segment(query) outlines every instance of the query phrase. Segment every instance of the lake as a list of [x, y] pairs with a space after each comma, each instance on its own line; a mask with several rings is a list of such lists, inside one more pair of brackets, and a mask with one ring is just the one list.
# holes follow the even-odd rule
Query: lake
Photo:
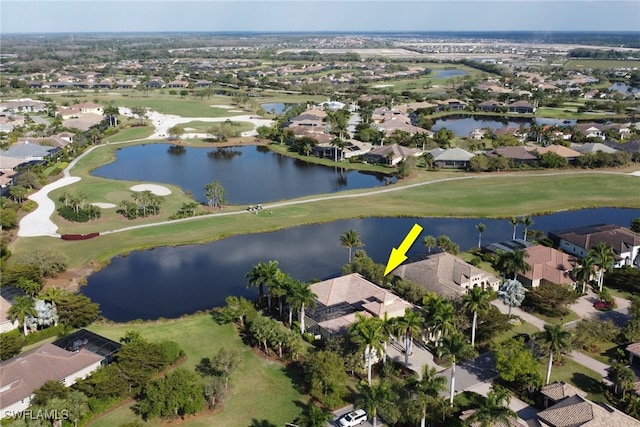
[[437, 70], [435, 71], [436, 73], [435, 77], [438, 78], [447, 78], [466, 75], [468, 74], [467, 72], [462, 70], [456, 69], [445, 69], [441, 70]]
[[383, 186], [396, 180], [382, 174], [368, 173], [329, 167], [310, 163], [274, 153], [265, 147], [253, 146], [218, 148], [200, 148], [186, 147], [182, 153], [169, 153], [170, 144], [145, 144], [116, 149], [117, 160], [93, 170], [93, 175], [111, 179], [118, 179], [147, 182], [173, 184], [194, 195], [195, 200], [205, 202], [204, 185], [218, 179], [225, 189], [227, 202], [231, 204], [254, 204], [338, 191]]
[[619, 92], [625, 95], [629, 95], [629, 88], [633, 94], [636, 94], [640, 92], [640, 88], [636, 87], [633, 87], [625, 83], [617, 82], [610, 85], [607, 89]]
[[[503, 129], [501, 128], [514, 127], [518, 128], [521, 126], [529, 127], [532, 123], [532, 119], [524, 118], [520, 119], [516, 118], [510, 118], [507, 120], [499, 120], [492, 117], [482, 116], [456, 115], [454, 116], [449, 116], [435, 120], [431, 130], [436, 132], [442, 128], [446, 128], [452, 131], [456, 136], [463, 137], [468, 136], [471, 131], [476, 128]], [[547, 125], [570, 126], [576, 123], [575, 119], [570, 121], [548, 118], [536, 118], [536, 122], [540, 125]]]
[[[237, 236], [208, 244], [157, 248], [150, 250], [132, 252], [128, 255], [116, 257], [103, 269], [91, 275], [81, 292], [100, 304], [103, 316], [115, 321], [126, 321], [138, 319], [172, 318], [222, 305], [228, 295], [235, 295], [250, 298], [257, 296], [257, 289], [247, 289], [245, 275], [253, 265], [263, 261], [278, 260], [281, 269], [299, 280], [324, 279], [338, 274], [342, 265], [348, 261], [348, 250], [339, 246], [339, 236], [347, 230], [357, 230], [368, 254], [375, 262], [386, 263], [391, 248], [398, 245], [415, 222], [425, 227], [418, 240], [407, 254], [412, 255], [426, 251], [420, 242], [425, 235], [448, 235], [463, 251], [477, 245], [479, 236], [474, 226], [481, 222], [487, 226], [482, 238], [483, 244], [511, 239], [513, 227], [507, 219], [366, 218], [337, 221], [324, 224], [300, 226], [276, 232]], [[628, 227], [632, 219], [640, 216], [640, 209], [597, 208], [563, 212], [533, 217], [534, 222], [530, 229], [545, 231], [601, 223], [614, 223]], [[524, 228], [520, 225], [518, 231], [520, 237]]]

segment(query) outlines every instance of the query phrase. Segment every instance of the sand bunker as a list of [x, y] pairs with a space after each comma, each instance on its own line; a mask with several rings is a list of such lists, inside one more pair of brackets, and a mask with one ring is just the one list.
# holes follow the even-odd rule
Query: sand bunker
[[94, 206], [105, 209], [111, 208], [115, 208], [116, 206], [115, 204], [111, 203], [105, 203], [97, 202], [95, 203], [91, 203], [92, 206]]
[[150, 191], [154, 194], [160, 196], [165, 196], [171, 194], [171, 190], [163, 186], [158, 185], [154, 184], [139, 184], [141, 185], [136, 185], [129, 188], [133, 191], [139, 192], [146, 191]]
[[631, 175], [640, 176], [640, 171], [636, 171], [631, 173], [629, 174]]

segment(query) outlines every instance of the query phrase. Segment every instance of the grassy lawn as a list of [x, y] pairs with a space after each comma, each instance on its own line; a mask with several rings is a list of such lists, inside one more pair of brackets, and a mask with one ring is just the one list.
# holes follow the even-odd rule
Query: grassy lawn
[[[113, 256], [133, 250], [160, 246], [209, 242], [234, 235], [271, 231], [298, 225], [333, 221], [339, 219], [377, 216], [450, 217], [487, 217], [500, 218], [523, 215], [529, 215], [599, 206], [640, 208], [640, 187], [636, 176], [595, 172], [585, 172], [555, 176], [542, 171], [472, 175], [465, 172], [420, 172], [408, 179], [384, 188], [379, 194], [368, 190], [352, 190], [326, 196], [328, 200], [303, 202], [318, 196], [313, 196], [297, 199], [298, 204], [279, 207], [269, 207], [260, 215], [252, 215], [250, 220], [244, 215], [197, 217], [185, 222], [176, 222], [100, 236], [95, 239], [71, 242], [48, 238], [19, 238], [10, 247], [15, 255], [43, 245], [68, 255], [71, 268], [87, 265], [91, 261], [105, 262]], [[65, 189], [73, 194], [82, 190], [89, 196], [89, 201], [117, 202], [131, 197], [130, 182], [106, 180], [85, 175], [92, 168], [107, 161], [113, 153], [96, 149], [73, 170], [73, 175], [84, 176], [81, 181], [51, 194], [55, 201]], [[165, 198], [161, 216], [126, 222], [112, 210], [105, 209], [100, 220], [84, 224], [60, 223], [62, 232], [82, 233], [109, 230], [165, 220], [177, 210], [189, 198], [174, 186], [167, 186], [175, 192]], [[224, 212], [243, 211], [243, 207], [226, 207]]]
[[569, 310], [568, 314], [563, 316], [557, 317], [553, 317], [549, 316], [536, 312], [531, 312], [531, 314], [543, 320], [547, 323], [553, 324], [562, 323], [567, 323], [571, 322], [575, 320], [579, 320], [580, 318], [576, 312]]
[[[602, 377], [598, 373], [575, 362], [567, 357], [565, 357], [562, 365], [553, 364], [551, 375], [551, 382], [558, 381], [564, 381], [571, 384], [588, 393], [587, 398], [595, 402], [599, 402], [606, 403], [607, 401], [602, 391], [601, 383]], [[542, 376], [546, 375], [547, 357], [540, 361], [540, 365]]]
[[146, 138], [150, 136], [154, 133], [155, 129], [150, 126], [144, 126], [140, 127], [128, 127], [122, 130], [116, 134], [108, 137], [104, 137], [105, 141], [113, 142], [121, 142]]
[[570, 59], [564, 63], [564, 68], [573, 70], [578, 69], [583, 69], [587, 68], [594, 69], [623, 68], [627, 68], [640, 67], [640, 61], [628, 60], [611, 60], [589, 59]]
[[[198, 120], [182, 124], [181, 124], [188, 132], [205, 133], [209, 130], [208, 129], [215, 125], [219, 125], [223, 122], [214, 122], [196, 121]], [[236, 124], [238, 132], [243, 132], [253, 130], [253, 124], [249, 122], [239, 121], [231, 121], [235, 126]]]
[[[263, 360], [254, 353], [252, 349], [243, 343], [234, 326], [216, 324], [208, 314], [199, 314], [179, 319], [153, 322], [121, 324], [93, 324], [88, 329], [117, 341], [128, 330], [135, 330], [141, 332], [142, 336], [151, 341], [171, 340], [177, 342], [187, 354], [187, 360], [184, 366], [192, 370], [203, 357], [211, 357], [222, 347], [239, 351], [243, 360], [238, 370], [232, 375], [231, 384], [232, 390], [225, 400], [221, 411], [215, 414], [207, 412], [184, 423], [191, 426], [224, 426], [275, 425], [280, 426], [292, 421], [301, 411], [300, 405], [307, 402], [306, 397], [297, 391], [295, 374], [278, 363]], [[97, 426], [116, 426], [122, 423], [133, 420], [136, 416], [131, 412], [130, 405], [125, 405], [99, 419], [90, 425]], [[166, 425], [156, 419], [147, 424], [155, 426]]]

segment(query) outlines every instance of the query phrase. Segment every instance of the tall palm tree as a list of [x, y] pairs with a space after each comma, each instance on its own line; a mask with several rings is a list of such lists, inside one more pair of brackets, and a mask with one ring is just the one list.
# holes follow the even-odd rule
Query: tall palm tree
[[490, 309], [490, 296], [488, 292], [479, 287], [474, 287], [468, 291], [466, 295], [463, 296], [462, 300], [464, 309], [468, 312], [472, 313], [473, 317], [472, 324], [471, 345], [475, 347], [475, 341], [477, 322], [477, 317], [478, 311], [484, 311]]
[[486, 225], [482, 223], [478, 223], [475, 227], [479, 234], [478, 245], [479, 249], [481, 247], [482, 243], [482, 235], [486, 230], [487, 229]]
[[354, 407], [364, 409], [371, 418], [373, 427], [377, 427], [377, 413], [379, 408], [390, 401], [391, 393], [390, 385], [384, 381], [379, 382], [381, 383], [375, 384], [367, 383], [369, 384], [359, 383], [358, 388], [359, 396]]
[[293, 281], [292, 286], [291, 293], [287, 299], [293, 310], [297, 309], [300, 323], [300, 332], [302, 335], [305, 331], [305, 307], [315, 307], [317, 295], [311, 290], [309, 283], [297, 281]]
[[372, 360], [375, 355], [381, 356], [383, 349], [383, 340], [382, 321], [378, 318], [372, 318], [366, 317], [356, 312], [356, 322], [350, 325], [349, 330], [350, 335], [353, 341], [358, 344], [361, 351], [363, 351], [363, 357], [367, 364], [367, 383], [371, 384]]
[[432, 236], [433, 235], [428, 235], [423, 238], [423, 244], [426, 248], [427, 247], [429, 254], [433, 248], [436, 247], [437, 243], [436, 237]]
[[504, 277], [512, 277], [516, 279], [518, 273], [522, 273], [531, 270], [531, 266], [525, 261], [529, 254], [522, 249], [516, 249], [508, 252], [502, 251], [498, 253], [497, 264], [497, 269], [501, 271]]
[[267, 287], [268, 307], [269, 311], [271, 311], [271, 293], [269, 288], [276, 285], [281, 273], [278, 267], [278, 261], [271, 260], [273, 261], [261, 262], [253, 266], [249, 272], [245, 276], [248, 280], [248, 287], [258, 287], [261, 300], [265, 293], [265, 286]]
[[441, 399], [440, 393], [446, 390], [446, 377], [439, 375], [435, 367], [430, 367], [424, 364], [422, 374], [420, 378], [412, 381], [406, 386], [419, 408], [421, 418], [420, 427], [425, 427], [427, 411], [431, 403]]
[[440, 339], [454, 329], [455, 310], [451, 301], [442, 296], [435, 295], [426, 299], [423, 308], [425, 312], [426, 325], [430, 332], [431, 337], [436, 343], [438, 346]]
[[549, 353], [549, 357], [546, 376], [546, 380], [545, 384], [549, 384], [554, 355], [561, 355], [571, 350], [571, 332], [565, 329], [564, 328], [563, 324], [545, 324], [543, 331], [538, 333], [536, 340], [545, 351]]
[[604, 283], [604, 273], [609, 269], [611, 269], [615, 261], [615, 256], [611, 246], [604, 242], [600, 242], [598, 245], [590, 249], [586, 257], [592, 258], [593, 262], [598, 266], [597, 275], [597, 279], [599, 291], [601, 291]]
[[512, 240], [515, 240], [516, 238], [516, 233], [517, 225], [519, 224], [520, 220], [516, 217], [511, 217], [509, 220], [510, 224], [513, 225], [513, 231]]
[[514, 424], [517, 418], [517, 414], [508, 407], [511, 397], [507, 389], [493, 384], [486, 397], [479, 400], [476, 404], [477, 409], [467, 420], [467, 424], [470, 425], [477, 423], [482, 427], [490, 427], [499, 423], [510, 426]]
[[451, 360], [451, 365], [450, 392], [449, 401], [450, 405], [453, 405], [455, 390], [455, 373], [456, 363], [459, 361], [464, 361], [474, 357], [478, 354], [473, 347], [469, 344], [461, 333], [455, 331], [442, 339], [442, 343], [438, 350], [439, 357], [443, 358], [447, 358]]
[[626, 391], [634, 388], [636, 381], [636, 375], [632, 369], [620, 363], [616, 363], [611, 367], [610, 372], [610, 376], [614, 383], [616, 394], [620, 390], [622, 393], [622, 399], [624, 399]]
[[341, 235], [339, 244], [343, 247], [348, 248], [349, 254], [348, 260], [350, 264], [352, 260], [352, 248], [360, 248], [365, 245], [361, 242], [359, 233], [355, 230], [348, 230]]
[[523, 238], [526, 242], [527, 241], [528, 227], [532, 225], [534, 222], [532, 218], [528, 216], [526, 216], [521, 219], [521, 222], [524, 226], [524, 233]]
[[424, 320], [420, 314], [408, 307], [405, 311], [405, 315], [397, 320], [398, 330], [404, 335], [405, 341], [405, 367], [408, 367], [409, 362], [409, 358], [412, 352], [413, 340], [419, 337], [422, 331], [422, 326]]
[[593, 257], [587, 256], [583, 258], [578, 266], [571, 271], [574, 276], [582, 286], [582, 293], [584, 294], [586, 291], [586, 284], [590, 281], [593, 274], [595, 264]]
[[26, 337], [28, 333], [25, 320], [29, 316], [35, 317], [37, 314], [35, 308], [35, 302], [32, 298], [25, 296], [19, 296], [14, 299], [12, 306], [8, 309], [8, 315], [9, 319], [14, 320], [18, 320], [19, 326], [23, 328], [23, 332]]

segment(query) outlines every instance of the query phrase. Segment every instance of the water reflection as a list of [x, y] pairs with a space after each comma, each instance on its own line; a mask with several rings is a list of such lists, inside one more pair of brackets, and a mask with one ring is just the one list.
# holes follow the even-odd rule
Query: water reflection
[[[337, 221], [325, 224], [301, 226], [275, 232], [233, 237], [208, 244], [177, 247], [166, 247], [134, 252], [125, 257], [117, 257], [104, 269], [91, 275], [82, 292], [100, 304], [103, 315], [115, 321], [177, 316], [222, 305], [228, 295], [238, 295], [252, 298], [257, 295], [256, 289], [247, 289], [244, 276], [251, 266], [261, 261], [278, 260], [281, 268], [299, 280], [323, 279], [339, 273], [340, 267], [347, 262], [347, 250], [338, 245], [339, 236], [345, 231], [351, 229], [357, 230], [366, 246], [365, 251], [377, 262], [386, 262], [390, 249], [398, 244], [415, 222], [425, 227], [418, 241], [409, 252], [409, 256], [426, 251], [420, 243], [425, 235], [447, 235], [464, 250], [477, 245], [478, 236], [475, 225], [481, 222], [487, 226], [482, 238], [484, 244], [511, 238], [513, 228], [507, 219], [367, 218]], [[551, 230], [598, 223], [614, 223], [628, 227], [633, 218], [640, 217], [640, 210], [601, 208], [566, 212], [534, 217], [534, 222], [530, 229], [546, 232]], [[520, 225], [518, 236], [524, 231]]]
[[173, 184], [194, 195], [197, 200], [204, 202], [204, 185], [217, 179], [225, 187], [227, 201], [232, 204], [253, 204], [345, 190], [377, 187], [385, 184], [385, 175], [342, 170], [310, 163], [271, 152], [267, 147], [200, 148], [161, 144], [148, 144], [122, 148], [117, 151], [117, 158], [115, 162], [97, 168], [92, 174], [107, 178]]

